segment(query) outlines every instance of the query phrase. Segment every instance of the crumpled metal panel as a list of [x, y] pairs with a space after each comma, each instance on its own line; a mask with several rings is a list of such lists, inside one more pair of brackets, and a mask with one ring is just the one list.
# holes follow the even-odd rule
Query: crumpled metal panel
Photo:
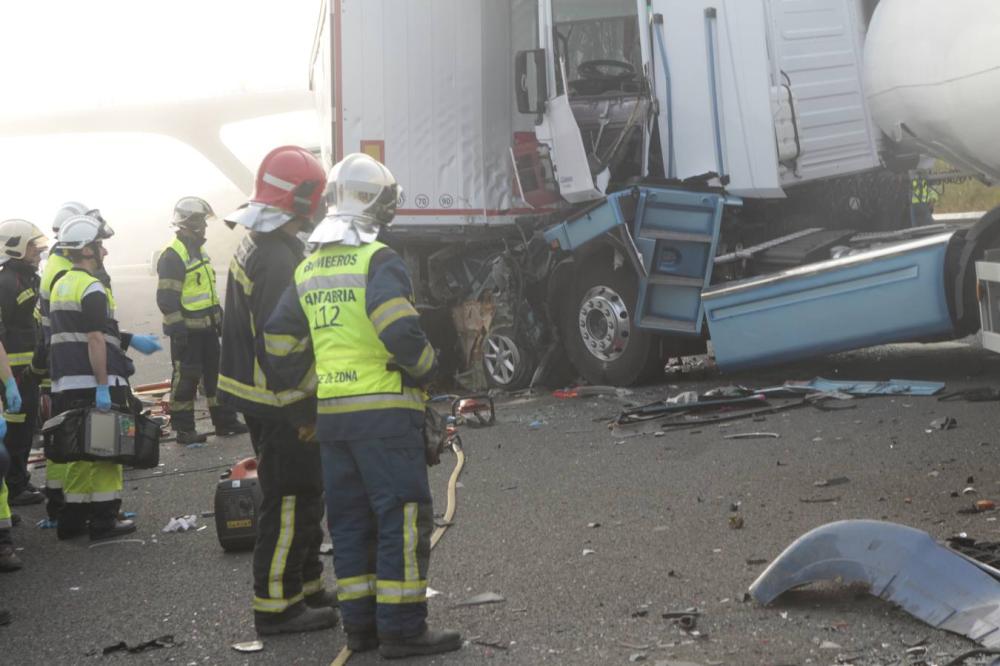
[[807, 584], [822, 581], [868, 584], [871, 594], [897, 605], [915, 617], [934, 627], [963, 635], [987, 647], [1000, 647], [1000, 581], [993, 576], [1000, 573], [950, 550], [936, 542], [925, 532], [894, 523], [866, 520], [849, 520], [831, 523], [812, 530], [794, 541], [751, 585], [749, 592], [759, 603], [768, 604], [785, 591]]

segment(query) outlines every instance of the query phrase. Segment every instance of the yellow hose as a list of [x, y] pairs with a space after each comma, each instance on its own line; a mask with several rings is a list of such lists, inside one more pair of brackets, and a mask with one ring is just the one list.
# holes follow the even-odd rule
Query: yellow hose
[[[431, 550], [435, 547], [449, 527], [456, 511], [457, 499], [457, 484], [465, 462], [465, 457], [460, 438], [454, 437], [451, 446], [456, 455], [456, 464], [448, 482], [446, 511], [443, 517], [443, 524], [435, 529], [430, 540]], [[344, 666], [353, 654], [345, 645], [329, 666]]]

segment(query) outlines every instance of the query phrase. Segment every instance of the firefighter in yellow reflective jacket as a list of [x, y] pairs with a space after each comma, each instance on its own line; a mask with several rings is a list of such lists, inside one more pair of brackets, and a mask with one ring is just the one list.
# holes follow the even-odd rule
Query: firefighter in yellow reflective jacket
[[263, 341], [276, 386], [296, 387], [315, 362], [318, 401], [317, 436], [320, 440], [329, 527], [334, 544], [334, 558], [343, 623], [352, 651], [378, 648], [382, 656], [392, 658], [457, 650], [462, 644], [458, 632], [430, 630], [426, 624], [426, 593], [433, 514], [421, 430], [426, 396], [422, 388], [436, 368], [436, 356], [420, 325], [405, 264], [397, 254], [376, 239], [381, 228], [391, 224], [400, 190], [388, 169], [367, 155], [352, 154], [332, 168], [326, 191], [330, 213], [308, 239], [320, 248], [301, 263], [295, 273], [295, 286], [286, 291], [264, 330]]
[[[5, 420], [0, 417], [0, 572], [10, 572], [22, 568], [22, 563], [14, 548], [11, 532], [12, 526], [12, 515], [9, 503], [9, 494], [6, 479], [10, 466], [10, 456], [4, 444], [4, 439], [7, 432], [7, 425]], [[12, 378], [12, 372], [6, 351], [0, 342], [0, 375], [5, 381]], [[16, 392], [17, 388], [15, 383], [13, 393], [8, 396], [8, 404], [14, 403], [16, 405], [20, 403], [20, 399]]]
[[[124, 409], [131, 399], [128, 379], [134, 372], [134, 365], [124, 351], [129, 346], [149, 355], [160, 348], [153, 336], [132, 335], [125, 344], [114, 316], [114, 298], [97, 276], [101, 269], [106, 252], [102, 241], [112, 234], [103, 220], [85, 215], [70, 217], [61, 225], [56, 244], [74, 265], [55, 283], [49, 304], [50, 342], [50, 363], [54, 412], [58, 413], [82, 407], [94, 407], [101, 411], [109, 411], [114, 404]], [[58, 522], [57, 535], [62, 540], [88, 533], [93, 541], [134, 532], [136, 528], [132, 521], [118, 519], [122, 487], [122, 466], [107, 462], [73, 462], [67, 466], [64, 490], [66, 503]]]
[[177, 433], [177, 444], [192, 444], [209, 439], [207, 434], [196, 432], [194, 421], [194, 401], [200, 381], [204, 389], [216, 436], [239, 435], [247, 432], [247, 427], [240, 423], [232, 409], [219, 405], [215, 393], [219, 378], [219, 337], [222, 333], [222, 311], [215, 285], [215, 270], [209, 257], [203, 248], [209, 219], [216, 216], [206, 200], [195, 197], [183, 197], [174, 207], [173, 223], [177, 230], [177, 237], [164, 249], [155, 268], [161, 279], [156, 291], [156, 303], [163, 314], [163, 332], [170, 336], [170, 358], [175, 369], [170, 394], [170, 424]]

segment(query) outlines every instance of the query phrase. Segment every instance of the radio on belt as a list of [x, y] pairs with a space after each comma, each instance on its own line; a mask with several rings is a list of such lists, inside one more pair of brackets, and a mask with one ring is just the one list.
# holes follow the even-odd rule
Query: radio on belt
[[216, 527], [218, 538], [223, 549], [228, 552], [252, 550], [255, 543], [262, 499], [262, 493], [257, 476], [257, 459], [247, 458], [237, 463], [223, 475], [217, 486], [214, 500]]

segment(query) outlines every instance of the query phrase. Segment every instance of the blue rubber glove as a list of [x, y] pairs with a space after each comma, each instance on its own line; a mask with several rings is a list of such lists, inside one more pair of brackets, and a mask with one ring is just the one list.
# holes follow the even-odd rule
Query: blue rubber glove
[[111, 399], [108, 385], [98, 385], [96, 388], [96, 408], [100, 411], [105, 412], [111, 410]]
[[5, 381], [6, 391], [6, 395], [7, 411], [14, 412], [21, 412], [22, 401], [16, 381], [14, 377], [10, 377]]
[[155, 335], [133, 335], [130, 342], [130, 346], [146, 356], [158, 351], [162, 350], [162, 347]]

